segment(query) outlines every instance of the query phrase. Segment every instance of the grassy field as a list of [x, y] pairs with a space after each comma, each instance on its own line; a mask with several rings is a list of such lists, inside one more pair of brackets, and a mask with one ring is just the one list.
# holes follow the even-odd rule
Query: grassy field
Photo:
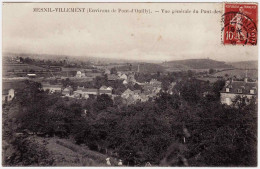
[[3, 67], [5, 71], [21, 70], [29, 70], [27, 71], [31, 70], [38, 71], [43, 71], [47, 69], [38, 66], [26, 64], [22, 64], [22, 63], [20, 64], [3, 64]]
[[[240, 69], [235, 69], [233, 70], [227, 70], [215, 73], [214, 75], [215, 77], [220, 76], [225, 77], [226, 74], [228, 74], [230, 78], [231, 77], [236, 76], [238, 78], [244, 78], [246, 75], [246, 70]], [[258, 76], [258, 70], [256, 69], [254, 70], [248, 70], [247, 72], [247, 76], [250, 78], [254, 78], [255, 80]]]
[[[67, 139], [51, 138], [45, 138], [34, 136], [30, 139], [34, 139], [39, 144], [45, 145], [47, 149], [47, 150], [52, 156], [55, 159], [54, 166], [107, 166], [106, 163], [106, 158], [109, 156], [93, 151], [89, 150], [86, 146], [82, 146], [74, 144], [73, 142]], [[110, 157], [110, 161], [113, 167], [114, 166], [118, 163], [118, 160]]]

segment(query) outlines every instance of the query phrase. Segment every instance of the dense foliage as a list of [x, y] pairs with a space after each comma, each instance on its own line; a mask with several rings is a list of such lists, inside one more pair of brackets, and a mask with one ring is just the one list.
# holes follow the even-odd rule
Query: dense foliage
[[147, 161], [154, 165], [175, 166], [256, 166], [257, 162], [256, 154], [257, 140], [257, 106], [253, 100], [250, 104], [231, 107], [220, 104], [218, 90], [223, 87], [223, 82], [219, 81], [212, 85], [206, 82], [202, 82], [188, 77], [177, 83], [171, 95], [165, 92], [160, 92], [155, 100], [128, 106], [123, 105], [119, 98], [113, 100], [106, 95], [102, 95], [95, 98], [90, 98], [86, 100], [77, 100], [66, 98], [62, 98], [57, 94], [50, 95], [42, 91], [40, 85], [34, 82], [27, 82], [27, 86], [17, 94], [10, 106], [17, 107], [15, 116], [19, 125], [15, 131], [20, 131], [27, 129], [35, 133], [44, 133], [45, 136], [57, 136], [65, 138], [73, 137], [77, 144], [86, 144], [90, 149], [106, 153], [117, 156], [122, 159], [125, 165], [143, 166]]

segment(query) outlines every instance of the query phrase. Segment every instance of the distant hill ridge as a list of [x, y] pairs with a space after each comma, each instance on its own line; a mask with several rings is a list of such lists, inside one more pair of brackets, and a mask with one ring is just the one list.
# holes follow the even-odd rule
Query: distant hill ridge
[[221, 68], [233, 68], [232, 65], [226, 64], [225, 62], [212, 60], [213, 59], [188, 59], [186, 60], [182, 60], [174, 61], [164, 62], [162, 65], [169, 68], [187, 69], [207, 69], [214, 68], [212, 69]]
[[256, 60], [253, 60], [249, 61], [245, 61], [237, 62], [233, 62], [227, 63], [238, 69], [258, 69], [258, 61]]

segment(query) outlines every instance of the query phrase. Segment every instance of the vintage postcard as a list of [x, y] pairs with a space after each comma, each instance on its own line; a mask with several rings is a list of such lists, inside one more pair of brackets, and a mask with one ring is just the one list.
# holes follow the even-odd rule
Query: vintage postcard
[[63, 166], [152, 167], [180, 166], [187, 167], [257, 167], [258, 57], [258, 2], [180, 3], [103, 3], [25, 3], [3, 2], [2, 7], [2, 156], [2, 166]]

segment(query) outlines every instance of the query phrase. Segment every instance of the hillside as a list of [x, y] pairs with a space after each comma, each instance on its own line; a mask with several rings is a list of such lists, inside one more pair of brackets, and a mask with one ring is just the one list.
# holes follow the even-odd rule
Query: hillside
[[91, 56], [85, 55], [87, 56], [77, 56], [67, 55], [43, 54], [25, 53], [6, 53], [8, 52], [2, 54], [5, 57], [17, 57], [17, 56], [26, 58], [27, 57], [32, 58], [30, 59], [53, 60], [57, 60], [61, 61], [66, 60], [70, 62], [92, 62], [96, 64], [105, 64], [114, 63], [118, 63], [118, 64], [127, 62], [132, 63], [138, 62], [135, 60], [127, 59], [109, 58], [99, 57]]
[[[27, 153], [23, 156], [35, 156], [31, 160], [35, 159], [34, 163], [28, 164], [26, 165], [33, 166], [45, 166], [43, 165], [50, 166], [69, 166], [73, 167], [80, 166], [96, 166], [94, 167], [103, 166], [107, 166], [106, 162], [106, 158], [110, 158], [111, 165], [115, 167], [118, 163], [118, 159], [95, 151], [89, 150], [87, 146], [82, 145], [78, 145], [74, 143], [68, 139], [61, 139], [56, 137], [50, 138], [46, 138], [35, 136], [30, 136], [20, 140], [18, 140], [26, 144], [23, 150]], [[3, 143], [5, 153], [3, 158], [8, 158], [8, 156], [13, 156], [12, 151], [13, 153], [13, 145], [8, 143], [8, 141], [4, 140]], [[35, 153], [40, 153], [40, 163], [37, 162], [37, 158]], [[12, 162], [11, 166], [19, 166], [24, 163], [13, 164]], [[4, 166], [10, 166], [10, 163], [5, 163]]]
[[171, 61], [162, 63], [162, 65], [168, 68], [175, 69], [187, 70], [188, 69], [208, 69], [212, 68], [214, 69], [219, 68], [217, 69], [224, 68], [232, 68], [232, 66], [227, 64], [224, 62], [217, 61], [209, 59], [187, 59], [189, 60], [185, 60]]
[[258, 61], [256, 60], [252, 61], [248, 61], [236, 62], [232, 62], [228, 63], [228, 64], [233, 66], [234, 68], [241, 69], [258, 69]]

